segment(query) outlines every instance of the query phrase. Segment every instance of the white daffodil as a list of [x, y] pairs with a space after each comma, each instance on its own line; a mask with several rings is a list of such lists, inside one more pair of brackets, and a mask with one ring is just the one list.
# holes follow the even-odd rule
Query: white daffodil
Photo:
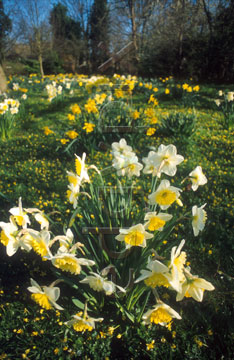
[[152, 323], [158, 324], [163, 326], [167, 326], [172, 320], [172, 318], [181, 319], [181, 316], [174, 310], [171, 307], [160, 301], [158, 301], [158, 302], [153, 308], [153, 309], [147, 311], [143, 316], [143, 324], [148, 325]]
[[122, 138], [119, 142], [116, 142], [112, 143], [112, 152], [111, 152], [113, 156], [120, 155], [118, 154], [123, 154], [125, 155], [132, 152], [132, 147], [128, 145], [127, 144], [126, 140]]
[[15, 220], [18, 225], [23, 227], [24, 229], [27, 228], [27, 224], [30, 224], [30, 221], [28, 216], [25, 211], [24, 211], [22, 207], [22, 202], [20, 197], [19, 199], [19, 206], [17, 207], [11, 208], [9, 211], [13, 216]]
[[[127, 168], [127, 166], [126, 164], [128, 160], [128, 158], [122, 154], [117, 154], [113, 159], [112, 165], [117, 171], [117, 175], [120, 176], [125, 176]], [[132, 157], [132, 154], [131, 155]]]
[[211, 291], [215, 289], [213, 285], [209, 282], [204, 279], [197, 277], [199, 276], [194, 276], [186, 269], [185, 273], [186, 275], [186, 279], [182, 286], [181, 292], [177, 294], [176, 301], [180, 301], [185, 297], [191, 297], [195, 300], [199, 302], [203, 301], [203, 295], [205, 290]]
[[82, 280], [81, 279], [80, 283], [84, 283], [89, 284], [90, 287], [94, 290], [100, 292], [100, 291], [104, 291], [106, 295], [112, 295], [116, 290], [117, 287], [121, 292], [126, 292], [125, 289], [117, 285], [98, 274], [93, 272], [91, 272], [89, 273], [93, 275], [85, 276], [87, 277]]
[[181, 283], [185, 280], [184, 271], [184, 267], [186, 260], [186, 252], [181, 252], [181, 250], [185, 243], [185, 240], [182, 240], [179, 245], [178, 247], [173, 247], [171, 251], [171, 258], [168, 268], [169, 266], [170, 271], [172, 275], [172, 281], [173, 285], [172, 287], [178, 292], [182, 291], [181, 290]]
[[140, 176], [140, 171], [142, 170], [143, 166], [143, 165], [138, 162], [138, 157], [134, 155], [132, 158], [128, 158], [125, 165], [126, 165], [126, 176], [127, 174], [128, 178], [132, 178], [134, 175], [138, 177]]
[[158, 204], [161, 208], [162, 210], [166, 210], [169, 206], [175, 202], [176, 201], [181, 207], [182, 203], [180, 199], [179, 200], [180, 193], [182, 190], [178, 188], [171, 186], [170, 187], [170, 182], [167, 180], [162, 180], [159, 186], [155, 192], [148, 196], [149, 200], [149, 204], [152, 205]]
[[233, 101], [234, 101], [234, 92], [228, 92], [227, 94], [227, 98], [228, 102]]
[[30, 251], [31, 249], [31, 244], [28, 238], [24, 235], [25, 236], [20, 236], [20, 231], [17, 226], [14, 220], [13, 216], [10, 217], [10, 223], [0, 222], [0, 226], [2, 230], [0, 234], [0, 240], [2, 244], [6, 246], [6, 252], [8, 256], [11, 256], [15, 254], [19, 248], [24, 249], [22, 250]]
[[180, 164], [184, 159], [185, 158], [181, 155], [177, 155], [177, 150], [175, 146], [171, 144], [166, 146], [162, 144], [161, 144], [158, 149], [157, 153], [151, 152], [149, 153], [148, 158], [145, 158], [144, 161], [146, 164], [145, 173], [149, 173], [151, 167], [153, 169], [152, 173], [160, 177], [162, 172], [166, 174], [166, 175], [173, 176], [175, 175], [177, 170], [176, 166]]
[[95, 330], [95, 322], [99, 322], [103, 321], [103, 318], [98, 318], [96, 319], [89, 316], [88, 315], [86, 309], [85, 309], [84, 313], [81, 312], [77, 314], [72, 316], [72, 319], [65, 323], [68, 326], [72, 326], [75, 331], [79, 332], [92, 331], [94, 328]]
[[95, 265], [95, 262], [91, 260], [84, 258], [77, 258], [75, 254], [74, 253], [70, 253], [66, 251], [60, 247], [58, 252], [56, 255], [48, 257], [50, 261], [51, 260], [53, 265], [57, 268], [61, 269], [63, 271], [69, 272], [72, 274], [76, 274], [74, 275], [80, 274], [81, 270], [81, 266], [91, 266]]
[[189, 176], [191, 179], [192, 183], [192, 187], [193, 191], [196, 191], [200, 185], [203, 185], [207, 183], [207, 179], [205, 175], [203, 174], [201, 166], [197, 166], [189, 175]]
[[43, 213], [44, 212], [39, 212], [35, 214], [34, 217], [36, 221], [40, 224], [41, 228], [41, 230], [43, 229], [48, 230], [49, 226], [49, 222]]
[[51, 255], [50, 248], [49, 250], [50, 242], [50, 232], [46, 230], [41, 230], [40, 232], [30, 229], [29, 229], [28, 233], [30, 234], [32, 239], [31, 241], [31, 245], [33, 249], [37, 254], [41, 256], [43, 261], [46, 261], [48, 256], [49, 258]]
[[73, 206], [74, 210], [77, 207], [78, 199], [80, 193], [80, 189], [76, 187], [72, 184], [71, 183], [68, 187], [67, 193], [67, 197], [69, 201]]
[[171, 220], [171, 219], [173, 216], [169, 214], [163, 213], [152, 212], [148, 212], [145, 216], [144, 220], [147, 221], [144, 226], [145, 226], [145, 228], [151, 231], [162, 231], [164, 226], [165, 225], [167, 221]]
[[68, 180], [71, 185], [72, 183], [74, 190], [75, 188], [77, 193], [78, 192], [80, 191], [81, 181], [81, 177], [76, 174], [72, 172], [67, 171]]
[[205, 204], [200, 207], [197, 207], [196, 205], [192, 207], [192, 224], [194, 235], [194, 236], [198, 236], [199, 232], [203, 230], [204, 229], [207, 218], [207, 214], [205, 210], [203, 210], [206, 205], [207, 204]]
[[70, 249], [73, 244], [74, 236], [71, 230], [71, 229], [68, 228], [66, 232], [65, 236], [61, 236], [59, 237], [60, 241], [60, 249], [59, 247], [60, 251], [62, 249], [63, 253], [64, 251], [68, 251], [68, 249]]
[[75, 154], [76, 157], [75, 162], [76, 172], [80, 179], [82, 185], [85, 182], [90, 182], [90, 177], [89, 179], [88, 170], [90, 169], [94, 169], [99, 175], [100, 173], [100, 172], [96, 166], [94, 165], [87, 166], [85, 163], [86, 153], [83, 153], [82, 158], [81, 158]]
[[143, 168], [143, 173], [146, 174], [152, 174], [152, 176], [156, 176], [158, 168], [157, 169], [158, 164], [155, 164], [156, 151], [150, 151], [147, 157], [142, 159], [142, 160], [145, 165], [144, 170]]
[[85, 163], [86, 153], [83, 153], [81, 158], [75, 154], [76, 157], [75, 162], [76, 172], [79, 177], [80, 177], [82, 183], [83, 182], [90, 182], [89, 176], [87, 171], [87, 167]]
[[174, 284], [172, 276], [169, 272], [169, 268], [158, 260], [151, 260], [147, 265], [147, 270], [141, 270], [141, 274], [139, 278], [134, 282], [137, 283], [143, 280], [148, 287], [154, 288], [157, 286], [171, 287], [174, 288]]
[[57, 309], [58, 310], [63, 310], [63, 308], [55, 302], [59, 299], [60, 293], [60, 288], [51, 286], [47, 287], [47, 286], [40, 287], [36, 281], [30, 278], [31, 282], [31, 286], [27, 288], [32, 294], [31, 296], [34, 301], [42, 307], [48, 310], [53, 308], [53, 307]]
[[146, 241], [147, 239], [151, 239], [154, 235], [147, 232], [146, 232], [144, 227], [142, 224], [138, 224], [133, 226], [128, 229], [120, 229], [120, 234], [115, 237], [116, 240], [120, 241], [124, 241], [126, 245], [126, 248], [131, 248], [129, 247], [135, 246], [146, 247]]

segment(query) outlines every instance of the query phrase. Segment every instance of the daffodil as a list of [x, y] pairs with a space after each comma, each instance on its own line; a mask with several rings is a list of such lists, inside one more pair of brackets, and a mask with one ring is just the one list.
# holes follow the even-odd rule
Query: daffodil
[[211, 291], [214, 290], [214, 286], [209, 282], [204, 279], [197, 277], [199, 276], [194, 276], [186, 269], [185, 271], [186, 279], [182, 285], [182, 287], [181, 292], [177, 294], [176, 301], [180, 301], [185, 297], [191, 297], [195, 300], [199, 302], [203, 301], [203, 295], [205, 290]]
[[153, 309], [147, 311], [143, 316], [143, 324], [148, 325], [152, 323], [158, 324], [163, 326], [167, 326], [172, 320], [173, 318], [180, 319], [181, 319], [181, 317], [176, 311], [166, 304], [160, 301], [158, 301], [158, 302], [153, 308]]
[[171, 144], [166, 146], [162, 144], [159, 147], [157, 152], [154, 157], [153, 162], [154, 160], [154, 165], [157, 169], [157, 176], [160, 177], [162, 172], [163, 173], [167, 174], [165, 175], [174, 176], [176, 173], [177, 169], [177, 165], [179, 165], [184, 159], [185, 158], [181, 155], [177, 155], [177, 150], [175, 146]]
[[206, 205], [207, 204], [205, 204], [200, 207], [197, 207], [196, 205], [192, 207], [192, 224], [194, 235], [194, 236], [198, 236], [199, 232], [203, 230], [204, 229], [207, 218], [207, 214], [205, 210], [203, 210]]
[[151, 194], [148, 198], [149, 200], [149, 204], [152, 205], [158, 204], [161, 208], [163, 210], [165, 210], [176, 201], [179, 205], [183, 205], [182, 204], [179, 198], [181, 190], [181, 189], [171, 186], [170, 187], [170, 182], [167, 180], [162, 180], [159, 186], [156, 191]]
[[147, 265], [147, 270], [141, 270], [141, 274], [139, 278], [134, 282], [137, 283], [143, 280], [148, 287], [154, 288], [157, 286], [163, 286], [168, 288], [169, 287], [171, 282], [172, 282], [172, 277], [170, 273], [169, 272], [169, 268], [158, 260], [151, 260]]
[[72, 326], [75, 331], [79, 332], [92, 331], [94, 328], [95, 330], [95, 322], [99, 322], [103, 321], [103, 318], [98, 318], [96, 319], [89, 316], [88, 315], [86, 309], [83, 314], [82, 312], [76, 314], [72, 316], [72, 319], [65, 323], [68, 326]]
[[28, 216], [25, 211], [24, 211], [22, 207], [22, 202], [20, 197], [19, 200], [19, 206], [17, 207], [11, 208], [9, 211], [13, 216], [15, 220], [18, 225], [24, 227], [22, 228], [26, 228], [28, 223], [29, 225], [30, 223], [30, 221]]
[[192, 187], [193, 191], [196, 191], [200, 185], [203, 185], [207, 183], [207, 179], [205, 175], [203, 174], [201, 166], [197, 166], [189, 175], [189, 176], [191, 179], [192, 183]]
[[182, 291], [181, 290], [181, 284], [184, 280], [185, 279], [184, 272], [184, 266], [186, 262], [186, 252], [182, 251], [181, 250], [185, 243], [185, 242], [184, 238], [180, 243], [178, 247], [174, 246], [171, 251], [171, 258], [170, 262], [168, 266], [172, 275], [173, 281], [173, 288], [178, 292]]
[[108, 280], [104, 277], [96, 273], [92, 272], [89, 273], [93, 275], [86, 276], [82, 281], [81, 279], [80, 283], [84, 283], [89, 284], [90, 287], [94, 290], [100, 292], [100, 291], [104, 291], [106, 295], [112, 295], [116, 290], [116, 288], [123, 292], [126, 290], [110, 281]]
[[94, 165], [86, 166], [85, 162], [86, 154], [87, 153], [83, 153], [81, 158], [77, 155], [75, 154], [76, 159], [75, 160], [76, 174], [80, 177], [81, 183], [86, 182], [90, 182], [89, 175], [88, 176], [88, 171], [89, 169], [93, 169], [98, 173], [100, 173], [96, 166]]
[[0, 241], [5, 247], [6, 245], [6, 252], [8, 256], [11, 256], [15, 254], [19, 248], [29, 251], [31, 250], [31, 242], [28, 237], [22, 236], [21, 237], [20, 231], [17, 226], [14, 220], [13, 216], [10, 217], [10, 223], [0, 222], [0, 226], [2, 230], [0, 234]]
[[47, 286], [40, 287], [36, 281], [30, 278], [31, 282], [31, 286], [27, 288], [32, 294], [31, 296], [33, 300], [37, 303], [43, 308], [47, 310], [49, 310], [53, 308], [53, 307], [57, 309], [58, 310], [63, 310], [63, 308], [55, 302], [59, 299], [60, 293], [60, 288], [51, 286], [47, 287]]
[[148, 212], [145, 216], [144, 220], [147, 221], [144, 226], [145, 226], [145, 228], [151, 231], [162, 231], [167, 221], [171, 220], [171, 219], [173, 216], [169, 214], [163, 213], [152, 212]]
[[128, 145], [127, 144], [126, 140], [122, 138], [119, 142], [116, 142], [112, 143], [112, 152], [111, 152], [113, 156], [120, 155], [118, 154], [122, 154], [124, 155], [132, 152], [132, 147]]
[[[48, 259], [52, 261], [52, 263], [55, 267], [75, 275], [80, 274], [81, 270], [81, 266], [91, 266], [95, 265], [95, 261], [84, 258], [77, 258], [75, 253], [71, 251], [65, 246], [61, 246], [58, 250], [56, 255], [51, 255], [51, 253], [48, 257]], [[80, 244], [79, 242], [78, 245]]]
[[40, 224], [41, 228], [41, 230], [43, 229], [48, 230], [49, 226], [49, 222], [48, 220], [43, 213], [44, 212], [39, 212], [35, 214], [34, 217], [36, 221]]
[[129, 247], [135, 246], [146, 247], [146, 241], [147, 239], [151, 239], [154, 235], [147, 232], [146, 232], [144, 227], [142, 224], [138, 224], [133, 226], [128, 229], [120, 229], [120, 234], [115, 237], [117, 241], [124, 241], [126, 245], [126, 248], [131, 248]]
[[82, 129], [84, 129], [85, 130], [87, 134], [93, 132], [94, 128], [95, 128], [95, 124], [86, 122], [85, 123]]
[[33, 249], [37, 254], [41, 256], [43, 261], [47, 260], [47, 258], [45, 258], [51, 255], [51, 253], [49, 248], [50, 244], [50, 232], [46, 230], [41, 230], [40, 232], [30, 229], [29, 229], [28, 233], [30, 234], [32, 238], [31, 245]]

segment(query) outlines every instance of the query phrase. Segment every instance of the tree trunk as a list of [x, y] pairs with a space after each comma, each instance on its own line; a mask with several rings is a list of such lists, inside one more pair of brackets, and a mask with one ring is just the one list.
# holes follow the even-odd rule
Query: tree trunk
[[135, 9], [134, 4], [135, 6], [135, 1], [131, 0], [129, 2], [129, 10], [131, 19], [132, 29], [132, 38], [134, 49], [134, 55], [136, 63], [137, 66], [139, 62], [138, 46], [137, 39], [137, 33], [136, 20]]
[[0, 65], [0, 93], [2, 93], [6, 92], [7, 88], [7, 80], [3, 69], [1, 63]]
[[40, 53], [38, 56], [39, 66], [40, 64], [40, 70], [42, 78], [44, 78], [44, 74], [43, 65], [42, 55]]

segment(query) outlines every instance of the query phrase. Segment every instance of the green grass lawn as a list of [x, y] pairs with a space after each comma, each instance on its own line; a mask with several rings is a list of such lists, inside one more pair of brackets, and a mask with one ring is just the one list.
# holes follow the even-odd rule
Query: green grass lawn
[[[163, 359], [233, 359], [233, 325], [233, 260], [234, 138], [234, 128], [232, 122], [227, 129], [222, 109], [213, 102], [218, 96], [218, 91], [232, 91], [232, 87], [201, 85], [199, 91], [192, 90], [196, 85], [189, 81], [192, 91], [183, 90], [182, 86], [173, 79], [145, 81], [141, 79], [134, 80], [134, 89], [130, 89], [132, 79], [105, 78], [90, 80], [86, 77], [62, 75], [57, 77], [53, 76], [40, 80], [35, 76], [10, 79], [8, 97], [20, 100], [19, 113], [15, 115], [15, 123], [9, 138], [0, 142], [0, 222], [9, 222], [9, 209], [17, 206], [21, 196], [24, 208], [37, 208], [49, 216], [51, 235], [61, 235], [71, 225], [70, 220], [74, 210], [67, 197], [67, 171], [74, 171], [75, 163], [74, 153], [81, 157], [83, 152], [87, 153], [86, 164], [95, 164], [99, 169], [110, 168], [112, 158], [110, 154], [112, 142], [124, 138], [136, 153], [140, 162], [152, 150], [156, 151], [160, 144], [177, 146], [177, 153], [183, 155], [185, 160], [178, 168], [175, 179], [169, 178], [174, 186], [185, 186], [181, 196], [185, 213], [189, 211], [189, 215], [176, 222], [173, 230], [161, 243], [157, 249], [162, 256], [168, 257], [168, 251], [182, 240], [186, 240], [187, 265], [191, 266], [193, 274], [197, 274], [214, 285], [215, 290], [211, 292], [206, 291], [202, 303], [186, 297], [182, 302], [176, 302], [173, 291], [160, 287], [160, 297], [181, 314], [182, 320], [174, 320], [171, 329], [153, 324], [149, 327], [131, 320], [120, 306], [116, 312], [107, 302], [103, 308], [105, 319], [102, 323], [98, 323], [93, 331], [77, 332], [63, 324], [74, 314], [80, 311], [71, 300], [77, 297], [76, 289], [68, 284], [75, 281], [75, 275], [64, 275], [65, 282], [59, 284], [61, 296], [58, 302], [65, 310], [46, 310], [33, 302], [27, 289], [30, 285], [30, 277], [47, 287], [59, 274], [56, 268], [51, 267], [49, 261], [41, 261], [41, 257], [32, 251], [28, 253], [19, 249], [15, 255], [7, 257], [2, 232], [0, 247], [0, 359]], [[97, 227], [106, 223], [87, 198], [83, 196], [72, 225], [79, 242], [83, 240], [79, 224]], [[143, 211], [137, 202], [148, 196], [148, 189], [151, 183], [151, 176], [133, 178], [136, 191], [136, 202], [128, 219], [122, 219], [129, 225]], [[206, 203], [207, 219], [204, 230], [195, 238], [189, 218], [192, 205], [200, 206]], [[198, 164], [202, 168], [208, 180], [206, 185], [193, 192], [188, 182], [181, 183]], [[118, 126], [133, 124], [132, 133], [105, 132], [101, 126], [101, 114], [106, 113], [105, 121]], [[98, 103], [98, 95], [106, 94], [106, 99], [111, 96], [116, 103], [121, 104], [124, 116], [107, 112], [108, 102]], [[54, 82], [63, 87], [62, 93], [49, 102], [45, 86]], [[118, 177], [114, 171], [102, 175], [106, 186], [115, 186]], [[68, 118], [74, 104], [78, 104], [81, 110], [72, 122]], [[97, 112], [87, 110], [88, 99], [96, 99]], [[119, 177], [124, 186], [129, 186], [130, 182], [126, 177]], [[123, 90], [123, 97], [117, 97], [115, 89]], [[159, 104], [149, 102], [152, 93]], [[180, 208], [175, 205], [175, 215], [179, 217]], [[19, 89], [14, 91], [12, 83], [19, 83]], [[101, 304], [103, 298], [98, 292], [96, 297]], [[89, 133], [86, 123], [94, 125]], [[95, 171], [90, 178], [96, 183]], [[21, 99], [23, 93], [27, 94], [27, 100]], [[134, 111], [139, 112], [139, 117], [134, 118]], [[153, 298], [149, 297], [149, 303], [153, 306]], [[151, 135], [149, 129], [155, 129]], [[140, 306], [144, 303], [143, 297]]]

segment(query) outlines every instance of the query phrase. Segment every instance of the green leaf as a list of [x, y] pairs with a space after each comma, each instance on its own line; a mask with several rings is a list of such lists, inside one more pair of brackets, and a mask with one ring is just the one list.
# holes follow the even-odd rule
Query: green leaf
[[80, 300], [76, 299], [72, 299], [72, 302], [75, 303], [73, 304], [79, 308], [79, 309], [84, 310], [84, 306], [85, 306]]

